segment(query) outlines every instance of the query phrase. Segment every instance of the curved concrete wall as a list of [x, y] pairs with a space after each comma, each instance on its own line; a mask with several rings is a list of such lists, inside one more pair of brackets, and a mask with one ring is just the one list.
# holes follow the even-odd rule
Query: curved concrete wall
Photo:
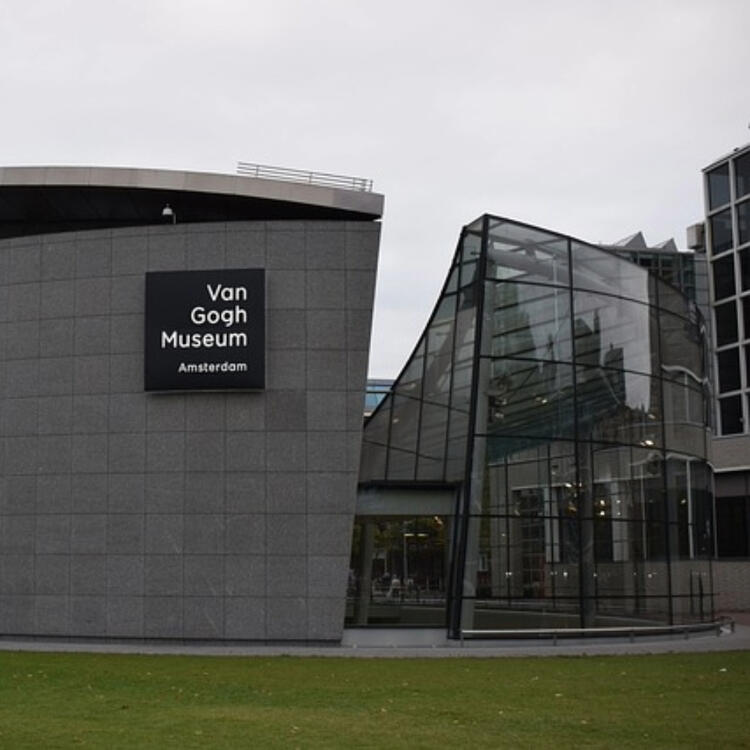
[[[263, 222], [157, 227], [34, 237], [0, 242], [0, 396], [0, 634], [138, 638], [339, 640], [342, 631], [357, 476], [379, 225], [371, 222]], [[244, 268], [266, 268], [267, 286], [266, 390], [260, 393], [143, 393], [144, 273], [149, 270]]]

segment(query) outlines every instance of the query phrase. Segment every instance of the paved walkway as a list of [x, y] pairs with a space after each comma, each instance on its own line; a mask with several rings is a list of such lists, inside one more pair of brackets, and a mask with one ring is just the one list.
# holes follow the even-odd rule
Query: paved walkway
[[629, 640], [604, 638], [583, 640], [559, 641], [556, 646], [547, 641], [471, 641], [462, 646], [453, 642], [432, 646], [396, 645], [380, 647], [367, 646], [239, 645], [226, 646], [182, 644], [121, 643], [17, 640], [0, 640], [0, 651], [73, 652], [102, 653], [268, 657], [272, 656], [394, 658], [420, 658], [560, 656], [647, 654], [662, 653], [696, 653], [750, 650], [750, 625], [736, 624], [733, 632], [723, 627], [721, 634], [693, 634], [687, 640], [683, 635], [638, 638], [632, 644]]

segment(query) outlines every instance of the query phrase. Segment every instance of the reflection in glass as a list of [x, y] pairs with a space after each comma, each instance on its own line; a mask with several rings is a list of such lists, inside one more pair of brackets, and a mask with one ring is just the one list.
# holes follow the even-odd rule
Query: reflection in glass
[[572, 357], [569, 318], [570, 297], [566, 290], [553, 287], [510, 283], [499, 283], [488, 288], [486, 306], [493, 310], [492, 345], [490, 354], [498, 356], [551, 360], [570, 361]]
[[739, 239], [737, 243], [741, 245], [750, 242], [750, 201], [746, 201], [737, 205], [737, 216]]
[[750, 194], [750, 153], [747, 153], [735, 159], [734, 166], [736, 181], [736, 194], [737, 198]]
[[447, 520], [439, 516], [420, 516], [389, 518], [359, 518], [354, 527], [347, 598], [347, 624], [387, 626], [399, 625], [442, 627], [445, 623], [445, 610], [448, 569], [446, 530]]
[[742, 250], [739, 254], [741, 269], [741, 278], [742, 290], [746, 291], [750, 290], [750, 248]]
[[650, 302], [653, 296], [650, 290], [653, 284], [653, 279], [646, 270], [632, 263], [623, 262], [622, 257], [576, 241], [571, 241], [571, 254], [573, 266], [573, 288], [609, 294], [613, 294], [646, 303]]
[[569, 284], [568, 251], [567, 239], [533, 228], [501, 220], [493, 220], [490, 224], [487, 257], [487, 277], [491, 279], [520, 281], [567, 286]]
[[724, 163], [707, 174], [709, 203], [709, 208], [714, 209], [729, 202], [730, 198], [729, 179], [729, 163]]
[[736, 305], [734, 301], [715, 306], [714, 310], [714, 314], [716, 326], [716, 338], [718, 346], [734, 343], [738, 340], [738, 327]]
[[732, 237], [731, 212], [729, 209], [709, 218], [712, 242], [711, 243], [713, 255], [717, 255], [731, 249], [733, 242]]
[[720, 300], [724, 298], [733, 296], [735, 292], [734, 267], [734, 257], [731, 255], [713, 262], [714, 300]]
[[659, 317], [659, 323], [660, 327], [659, 336], [662, 372], [684, 371], [690, 374], [696, 383], [700, 383], [702, 379], [702, 374], [705, 364], [705, 348], [703, 342], [703, 333], [698, 321], [689, 321], [662, 311]]
[[719, 392], [724, 393], [730, 391], [739, 390], [741, 386], [740, 379], [739, 356], [739, 348], [734, 348], [721, 351], [717, 354], [719, 382]]
[[653, 370], [656, 353], [656, 337], [651, 335], [654, 328], [650, 309], [645, 305], [625, 299], [579, 291], [574, 291], [574, 322], [576, 362], [593, 366], [614, 366], [650, 374]]
[[[700, 558], [712, 554], [712, 477], [705, 463], [709, 394], [702, 321], [693, 302], [624, 258], [562, 236], [492, 216], [472, 224], [485, 230], [483, 237], [465, 232], [456, 253], [453, 273], [418, 346], [389, 395], [365, 426], [361, 484], [389, 489], [396, 486], [404, 517], [358, 517], [353, 558], [349, 621], [360, 624], [423, 624], [447, 621], [453, 638], [463, 630], [610, 626], [691, 621], [712, 616], [710, 578]], [[432, 487], [459, 489], [459, 511], [454, 515], [418, 513], [423, 492]], [[737, 328], [736, 302], [721, 306]], [[439, 543], [433, 523], [438, 518], [444, 527]]]
[[719, 402], [721, 433], [725, 435], [731, 434], [735, 434], [743, 432], [742, 404], [740, 395], [721, 398]]

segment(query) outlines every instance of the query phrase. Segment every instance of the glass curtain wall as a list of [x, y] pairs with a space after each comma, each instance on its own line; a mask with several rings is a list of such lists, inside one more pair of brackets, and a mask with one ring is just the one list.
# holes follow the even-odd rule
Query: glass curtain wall
[[446, 555], [445, 621], [453, 637], [464, 631], [682, 623], [712, 617], [710, 558], [713, 552], [712, 478], [705, 461], [709, 396], [703, 322], [694, 303], [641, 268], [607, 251], [563, 236], [496, 217], [485, 216], [464, 229], [449, 277], [426, 331], [391, 392], [365, 425], [361, 484], [455, 484], [460, 490], [455, 517], [443, 521]]

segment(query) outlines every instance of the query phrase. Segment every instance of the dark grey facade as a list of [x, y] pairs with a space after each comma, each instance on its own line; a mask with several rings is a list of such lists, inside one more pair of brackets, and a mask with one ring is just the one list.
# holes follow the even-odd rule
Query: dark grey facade
[[[353, 219], [231, 220], [42, 233], [0, 240], [0, 415], [2, 470], [0, 481], [0, 635], [13, 636], [339, 641], [343, 623], [380, 224], [352, 213]], [[266, 274], [266, 389], [260, 392], [144, 393], [144, 278], [147, 271], [264, 267]]]

